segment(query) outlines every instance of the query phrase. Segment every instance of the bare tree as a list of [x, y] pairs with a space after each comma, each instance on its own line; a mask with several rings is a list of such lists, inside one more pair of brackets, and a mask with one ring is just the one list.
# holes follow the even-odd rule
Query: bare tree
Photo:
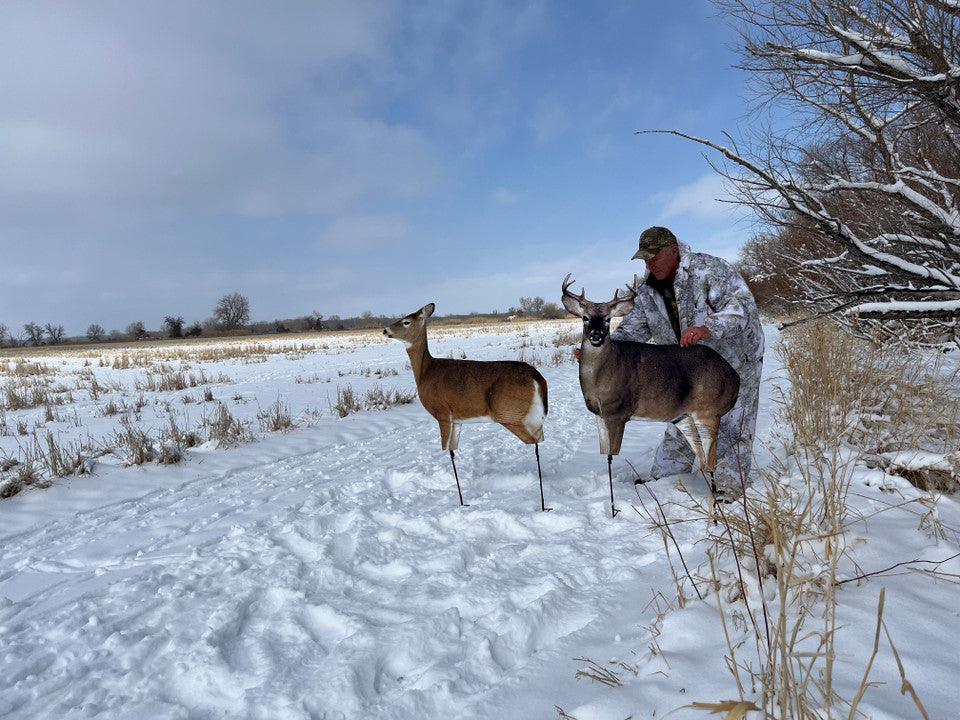
[[546, 301], [541, 297], [537, 296], [535, 297], [521, 297], [519, 301], [519, 309], [524, 315], [533, 316], [539, 316], [542, 312]]
[[166, 330], [169, 338], [183, 338], [184, 318], [181, 316], [166, 316], [163, 322], [164, 327]]
[[7, 338], [8, 334], [8, 327], [4, 324], [0, 323], [0, 346], [2, 346]]
[[951, 0], [767, 0], [720, 0], [743, 30], [745, 53], [742, 67], [757, 81], [766, 100], [790, 111], [797, 125], [756, 139], [722, 144], [674, 130], [663, 130], [711, 148], [725, 158], [717, 169], [730, 181], [739, 201], [752, 208], [771, 233], [812, 237], [802, 250], [784, 243], [777, 252], [794, 267], [793, 279], [806, 304], [820, 314], [835, 314], [867, 321], [887, 332], [899, 333], [897, 320], [934, 327], [940, 338], [957, 337], [960, 308], [960, 4]]
[[233, 293], [222, 296], [218, 301], [213, 312], [213, 318], [219, 325], [228, 328], [237, 328], [249, 322], [250, 318], [250, 303], [246, 297], [238, 293]]
[[129, 324], [126, 329], [126, 334], [129, 338], [137, 340], [144, 339], [147, 335], [143, 321], [134, 321]]
[[48, 323], [44, 326], [44, 330], [51, 344], [58, 344], [63, 340], [65, 333], [64, 325], [55, 325]]
[[43, 343], [44, 331], [43, 327], [36, 323], [29, 322], [24, 325], [24, 335], [27, 342], [34, 346], [38, 346]]
[[103, 340], [105, 334], [105, 330], [101, 325], [94, 323], [87, 328], [86, 335], [87, 339], [91, 342], [99, 342]]

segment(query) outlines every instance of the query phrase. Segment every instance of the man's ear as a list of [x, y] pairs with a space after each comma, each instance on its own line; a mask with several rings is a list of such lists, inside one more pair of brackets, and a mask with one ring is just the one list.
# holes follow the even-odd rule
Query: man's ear
[[435, 308], [435, 303], [429, 303], [422, 308], [420, 312], [420, 316], [427, 317], [431, 316], [434, 312]]

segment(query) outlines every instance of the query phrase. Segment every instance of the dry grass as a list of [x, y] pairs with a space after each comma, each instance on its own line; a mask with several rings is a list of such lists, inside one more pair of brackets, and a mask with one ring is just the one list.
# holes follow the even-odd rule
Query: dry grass
[[18, 377], [31, 377], [51, 375], [55, 375], [58, 371], [54, 368], [41, 362], [31, 362], [21, 358], [15, 358], [8, 362], [0, 362], [0, 375], [6, 375]]
[[552, 341], [553, 346], [559, 348], [570, 346], [575, 346], [580, 344], [582, 336], [578, 329], [570, 328], [571, 329], [562, 328], [557, 330], [556, 334]]
[[345, 386], [338, 386], [336, 402], [331, 405], [331, 410], [337, 417], [342, 418], [346, 417], [351, 414], [362, 410], [362, 406], [358, 400], [352, 386], [348, 384]]
[[521, 362], [524, 362], [536, 368], [542, 367], [544, 363], [542, 357], [534, 351], [527, 352], [527, 348], [521, 347], [516, 359]]
[[[921, 489], [948, 492], [960, 489], [960, 377], [943, 371], [940, 354], [911, 352], [900, 348], [876, 348], [825, 322], [795, 328], [778, 353], [793, 384], [791, 393], [783, 399], [783, 417], [793, 430], [795, 447], [825, 449], [839, 445], [855, 448], [867, 464], [901, 475]], [[917, 467], [909, 462], [917, 450], [947, 456], [938, 467]], [[899, 455], [907, 452], [906, 460]]]
[[330, 404], [331, 412], [341, 419], [362, 410], [387, 410], [394, 406], [412, 403], [417, 397], [417, 389], [404, 390], [396, 388], [390, 389], [384, 389], [381, 385], [376, 385], [366, 391], [362, 400], [355, 391], [352, 385], [338, 386], [336, 402]]
[[161, 431], [160, 438], [156, 448], [156, 461], [161, 464], [172, 464], [179, 463], [183, 458], [185, 449], [199, 445], [203, 441], [196, 432], [183, 429], [178, 425], [176, 414], [171, 411], [168, 415], [168, 423], [166, 428]]
[[45, 437], [45, 448], [40, 448], [38, 443], [38, 453], [47, 469], [49, 475], [55, 477], [63, 477], [72, 475], [89, 473], [90, 469], [84, 459], [82, 446], [78, 443], [61, 443], [57, 441], [52, 433], [48, 431]]
[[417, 397], [417, 393], [416, 389], [406, 390], [401, 390], [396, 388], [384, 390], [380, 385], [376, 385], [366, 392], [364, 399], [364, 408], [368, 410], [387, 410], [391, 407], [398, 405], [409, 404], [413, 402]]
[[572, 356], [569, 350], [558, 349], [553, 352], [548, 363], [550, 367], [558, 367], [568, 362], [573, 362]]
[[257, 418], [260, 424], [261, 431], [266, 432], [279, 432], [286, 431], [292, 428], [294, 424], [287, 404], [283, 402], [278, 398], [275, 403], [265, 410], [261, 409], [257, 414]]
[[[910, 445], [955, 436], [958, 427], [946, 428], [932, 440], [926, 430], [941, 407], [954, 399], [943, 395], [942, 373], [917, 372], [917, 358], [894, 350], [869, 350], [854, 338], [831, 325], [821, 324], [798, 329], [785, 338], [778, 352], [791, 382], [791, 393], [782, 399], [778, 419], [789, 435], [792, 454], [763, 470], [762, 487], [743, 496], [741, 513], [726, 512], [717, 506], [723, 529], [711, 553], [711, 578], [727, 591], [726, 603], [753, 598], [743, 603], [752, 631], [756, 662], [737, 661], [737, 648], [728, 643], [728, 666], [744, 699], [743, 688], [760, 687], [758, 702], [770, 716], [811, 720], [833, 715], [838, 705], [849, 705], [849, 717], [855, 717], [857, 704], [869, 685], [869, 664], [852, 702], [839, 698], [834, 682], [834, 666], [837, 656], [837, 613], [840, 560], [844, 559], [848, 527], [847, 504], [855, 464], [893, 437]], [[756, 587], [758, 578], [777, 589], [770, 603]], [[734, 558], [736, 571], [720, 569], [723, 556]], [[932, 383], [933, 392], [922, 392], [918, 383]], [[882, 618], [882, 600], [878, 613], [878, 637]], [[918, 697], [912, 696], [925, 717]], [[864, 417], [874, 422], [865, 426]]]
[[0, 499], [6, 499], [12, 497], [20, 492], [26, 487], [34, 485], [41, 487], [48, 486], [41, 476], [35, 461], [32, 459], [28, 461], [21, 462], [14, 466], [15, 471], [12, 476], [5, 479], [0, 480]]
[[[830, 326], [811, 326], [794, 331], [784, 339], [779, 351], [793, 391], [781, 398], [776, 425], [783, 429], [787, 455], [760, 470], [760, 481], [745, 493], [735, 506], [706, 505], [689, 491], [683, 506], [693, 509], [710, 530], [706, 568], [688, 569], [664, 511], [648, 489], [653, 502], [640, 500], [642, 511], [660, 533], [676, 585], [678, 608], [688, 602], [691, 589], [701, 596], [712, 594], [728, 646], [723, 662], [739, 694], [739, 700], [693, 704], [686, 707], [715, 712], [747, 711], [754, 702], [769, 717], [809, 720], [856, 714], [856, 706], [869, 687], [869, 663], [853, 700], [840, 698], [833, 679], [837, 652], [838, 587], [859, 577], [840, 579], [837, 572], [846, 553], [846, 534], [853, 521], [848, 519], [847, 504], [855, 464], [877, 449], [876, 439], [900, 435], [910, 441], [936, 442], [958, 431], [943, 424], [932, 440], [925, 430], [944, 398], [942, 385], [932, 392], [911, 394], [917, 380], [917, 359], [889, 352], [868, 352], [854, 339]], [[935, 503], [921, 503], [921, 525], [935, 533]], [[903, 681], [922, 717], [927, 717], [890, 640], [889, 647], [897, 659]], [[878, 423], [865, 432], [862, 418], [866, 416]], [[882, 624], [882, 604], [878, 611], [877, 638]], [[735, 640], [745, 630], [749, 642]], [[867, 443], [868, 452], [861, 451], [858, 443]], [[950, 380], [928, 378], [933, 384]]]
[[148, 371], [144, 380], [135, 380], [134, 387], [137, 391], [162, 392], [178, 391], [210, 384], [225, 384], [233, 382], [227, 375], [221, 373], [214, 377], [208, 377], [202, 367], [197, 373], [178, 370], [162, 365], [152, 371]]
[[249, 429], [242, 421], [233, 417], [224, 403], [220, 402], [211, 416], [204, 418], [204, 426], [206, 427], [209, 440], [214, 441], [221, 446], [228, 446], [251, 440], [253, 436]]
[[[72, 400], [72, 396], [67, 396], [67, 392], [54, 392], [51, 388], [51, 382], [49, 378], [44, 376], [25, 376], [7, 380], [0, 391], [0, 405], [4, 410], [13, 411], [28, 409], [44, 406], [60, 405]], [[61, 388], [57, 390], [66, 390]]]
[[133, 424], [128, 417], [124, 416], [121, 420], [121, 429], [115, 432], [113, 440], [115, 447], [125, 453], [125, 461], [132, 465], [140, 465], [155, 460], [156, 454], [153, 442], [149, 436], [139, 427]]

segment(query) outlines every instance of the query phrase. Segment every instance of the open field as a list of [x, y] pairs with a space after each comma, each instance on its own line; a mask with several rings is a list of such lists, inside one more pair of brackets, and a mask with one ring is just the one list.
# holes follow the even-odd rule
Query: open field
[[[609, 518], [606, 469], [569, 354], [579, 330], [577, 322], [561, 321], [431, 330], [434, 355], [480, 359], [519, 358], [536, 363], [550, 384], [550, 408], [541, 451], [548, 513], [540, 513], [534, 453], [501, 427], [479, 423], [465, 428], [457, 460], [468, 508], [459, 508], [449, 460], [440, 449], [437, 428], [413, 396], [414, 382], [402, 346], [373, 333], [168, 344], [0, 358], [4, 408], [0, 453], [9, 461], [2, 482], [11, 484], [29, 461], [37, 477], [0, 503], [0, 713], [3, 717], [280, 718], [622, 718], [710, 717], [688, 703], [759, 697], [759, 686], [737, 687], [727, 662], [757, 664], [751, 618], [775, 609], [783, 572], [762, 575], [711, 553], [724, 542], [725, 528], [705, 514], [707, 493], [701, 476], [679, 476], [635, 491], [630, 463], [644, 473], [664, 427], [632, 421], [614, 467], [620, 516]], [[907, 674], [931, 717], [948, 717], [957, 703], [957, 559], [930, 575], [911, 569], [839, 585], [832, 690], [848, 701], [856, 695], [872, 651], [879, 587], [886, 588], [885, 621]], [[960, 550], [960, 507], [955, 498], [921, 492], [900, 477], [849, 459], [842, 467], [848, 515], [832, 577], [846, 579], [902, 561], [938, 562]], [[779, 334], [768, 325], [757, 464], [774, 475], [784, 499], [803, 496], [805, 463], [776, 415], [778, 398], [789, 388], [774, 351]], [[885, 644], [875, 659], [859, 710], [871, 718], [919, 717], [909, 695], [902, 695], [896, 660]], [[802, 543], [811, 556], [796, 581], [822, 587], [825, 570], [811, 559], [830, 536], [805, 535]], [[84, 474], [52, 474], [48, 434], [60, 450], [59, 462]], [[679, 550], [705, 598], [700, 602], [678, 563]], [[676, 545], [667, 541], [661, 519], [669, 522]], [[765, 486], [758, 477], [754, 499], [760, 504]]]

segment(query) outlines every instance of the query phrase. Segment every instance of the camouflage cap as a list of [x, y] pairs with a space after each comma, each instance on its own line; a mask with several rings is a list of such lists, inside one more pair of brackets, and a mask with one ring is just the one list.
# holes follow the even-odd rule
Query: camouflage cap
[[675, 236], [668, 228], [659, 226], [653, 226], [643, 231], [639, 238], [639, 247], [632, 259], [637, 259], [648, 260], [655, 256], [662, 249], [673, 245], [677, 245], [678, 242]]

